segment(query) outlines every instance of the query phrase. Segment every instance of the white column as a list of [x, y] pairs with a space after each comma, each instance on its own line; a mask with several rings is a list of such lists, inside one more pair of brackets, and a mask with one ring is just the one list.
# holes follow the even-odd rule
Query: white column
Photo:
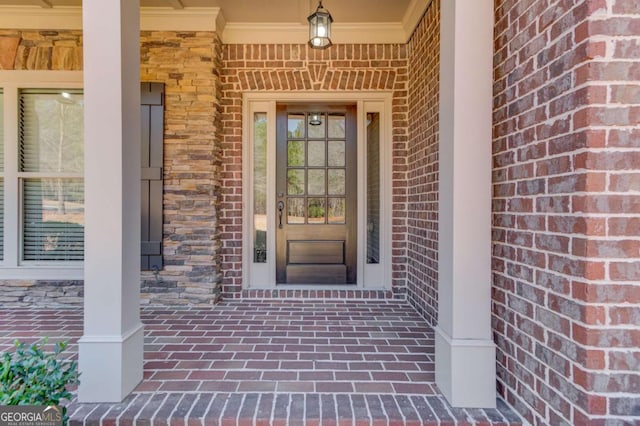
[[140, 320], [139, 303], [140, 281], [140, 105], [139, 0], [84, 0], [83, 7], [85, 130], [85, 233], [84, 333], [79, 343], [79, 364], [80, 372], [79, 401], [84, 402], [118, 402], [124, 399], [142, 379], [143, 353], [143, 328]]
[[441, 7], [439, 187], [439, 255], [438, 324], [436, 328], [436, 382], [451, 405], [458, 407], [496, 407], [495, 347], [491, 333], [491, 169], [492, 119], [493, 0], [442, 0]]

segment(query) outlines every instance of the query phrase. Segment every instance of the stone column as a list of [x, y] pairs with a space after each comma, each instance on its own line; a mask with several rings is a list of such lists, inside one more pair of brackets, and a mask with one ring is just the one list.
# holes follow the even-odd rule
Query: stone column
[[140, 83], [139, 0], [83, 1], [85, 128], [85, 230], [84, 333], [79, 343], [79, 365], [82, 376], [78, 399], [82, 402], [121, 402], [142, 379], [143, 363], [143, 327], [140, 320], [139, 304], [140, 282]]
[[436, 382], [452, 406], [493, 408], [496, 403], [495, 350], [491, 334], [491, 187], [493, 2], [489, 0], [442, 0], [441, 10], [440, 86], [439, 201], [439, 254], [438, 324], [436, 328]]

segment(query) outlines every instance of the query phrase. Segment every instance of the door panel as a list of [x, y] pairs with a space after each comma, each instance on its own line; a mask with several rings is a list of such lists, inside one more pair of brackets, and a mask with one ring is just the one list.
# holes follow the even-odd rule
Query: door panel
[[356, 282], [357, 237], [357, 163], [356, 112], [354, 106], [314, 106], [308, 107], [279, 105], [277, 109], [277, 153], [276, 168], [277, 194], [276, 283], [313, 284], [347, 284]]
[[288, 264], [345, 264], [344, 247], [344, 241], [319, 241], [288, 241], [288, 245], [289, 259]]

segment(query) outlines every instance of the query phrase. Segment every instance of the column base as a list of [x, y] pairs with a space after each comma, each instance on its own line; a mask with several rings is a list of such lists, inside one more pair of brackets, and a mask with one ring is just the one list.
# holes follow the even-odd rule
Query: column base
[[79, 341], [79, 356], [80, 384], [78, 388], [78, 401], [84, 403], [120, 403], [143, 379], [143, 362], [144, 340], [143, 325], [140, 323], [132, 330], [122, 336], [83, 336]]
[[436, 383], [448, 401], [453, 407], [468, 408], [496, 408], [496, 354], [495, 345], [492, 340], [476, 339], [453, 339], [437, 325], [435, 329], [435, 367]]

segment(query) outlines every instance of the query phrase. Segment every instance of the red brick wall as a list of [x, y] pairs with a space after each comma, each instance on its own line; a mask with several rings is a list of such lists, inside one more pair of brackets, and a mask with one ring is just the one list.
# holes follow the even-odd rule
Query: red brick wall
[[406, 189], [404, 184], [406, 169], [407, 115], [407, 86], [408, 74], [407, 45], [336, 45], [326, 50], [313, 50], [304, 45], [225, 45], [223, 53], [222, 88], [222, 125], [223, 129], [220, 222], [221, 226], [223, 290], [224, 296], [230, 298], [240, 297], [243, 283], [242, 278], [242, 93], [249, 91], [304, 91], [385, 90], [393, 91], [393, 236], [393, 290], [396, 295], [405, 294], [405, 215]]
[[437, 256], [438, 224], [438, 155], [439, 61], [440, 1], [434, 0], [409, 41], [409, 142], [407, 148], [407, 289], [409, 301], [435, 326], [437, 318]]
[[499, 393], [533, 424], [603, 424], [605, 418], [636, 422], [640, 413], [640, 329], [640, 289], [640, 193], [640, 129], [640, 38], [640, 3], [627, 0], [558, 1], [540, 0], [525, 1], [503, 0], [496, 1], [494, 111], [493, 323], [498, 350]]

